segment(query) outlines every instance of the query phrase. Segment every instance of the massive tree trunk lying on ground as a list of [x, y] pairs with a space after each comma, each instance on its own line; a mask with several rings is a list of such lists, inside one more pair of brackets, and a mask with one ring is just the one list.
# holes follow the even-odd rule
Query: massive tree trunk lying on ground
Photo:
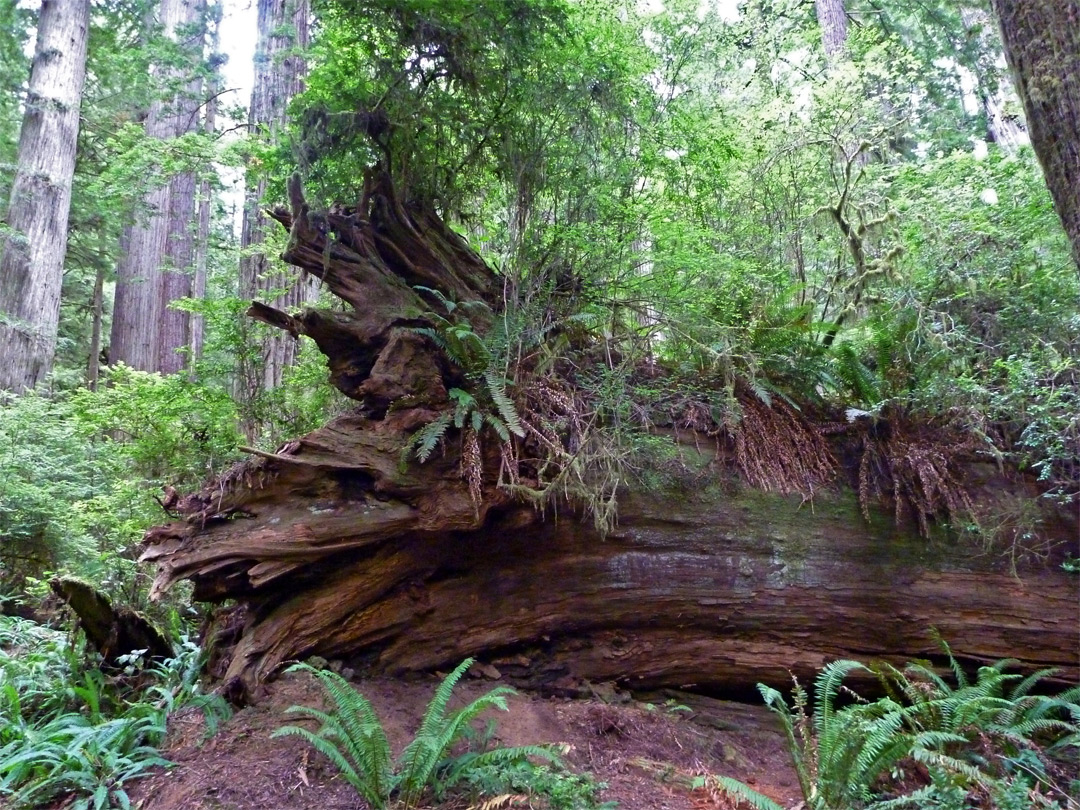
[[[420, 332], [435, 289], [456, 301], [481, 300], [495, 307], [496, 277], [430, 210], [402, 205], [385, 179], [370, 183], [358, 210], [315, 216], [292, 185], [293, 212], [275, 214], [292, 232], [285, 258], [321, 279], [355, 311], [286, 313], [254, 304], [250, 314], [295, 334], [309, 334], [328, 357], [332, 383], [359, 402], [355, 411], [272, 453], [261, 453], [178, 504], [184, 520], [148, 532], [143, 559], [158, 564], [155, 591], [189, 578], [200, 601], [237, 600], [231, 631], [218, 635], [224, 674], [249, 689], [273, 675], [285, 660], [314, 654], [364, 663], [392, 672], [445, 667], [477, 654], [508, 675], [538, 686], [613, 679], [631, 684], [743, 688], [759, 680], [783, 681], [789, 669], [805, 677], [832, 658], [851, 656], [901, 661], [938, 651], [929, 631], [934, 626], [962, 659], [977, 663], [1014, 655], [1030, 666], [1060, 666], [1064, 678], [1077, 678], [1078, 579], [1059, 570], [1022, 568], [1015, 575], [1001, 569], [996, 558], [930, 542], [875, 511], [866, 522], [853, 490], [837, 486], [817, 489], [812, 499], [764, 493], [742, 485], [717, 462], [722, 447], [683, 433], [682, 472], [649, 491], [622, 495], [619, 525], [603, 539], [569, 508], [543, 514], [496, 485], [501, 455], [491, 448], [483, 457], [480, 501], [463, 471], [455, 432], [426, 464], [401, 462], [401, 449], [411, 432], [437, 417], [461, 375]], [[1057, 528], [1067, 538], [1076, 525]]]

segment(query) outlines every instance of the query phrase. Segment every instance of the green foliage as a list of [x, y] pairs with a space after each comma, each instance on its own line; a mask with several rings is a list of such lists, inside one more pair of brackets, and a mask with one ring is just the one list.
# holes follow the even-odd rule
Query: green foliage
[[427, 791], [432, 790], [439, 794], [467, 780], [480, 769], [513, 767], [531, 757], [557, 762], [557, 756], [548, 748], [532, 746], [495, 749], [454, 758], [451, 754], [452, 747], [465, 737], [473, 720], [489, 709], [506, 710], [506, 696], [513, 693], [508, 687], [497, 687], [463, 707], [447, 713], [453, 689], [473, 661], [468, 658], [441, 682], [426, 710], [416, 735], [395, 760], [392, 755], [386, 735], [370, 703], [344, 679], [331, 671], [316, 669], [304, 663], [294, 664], [289, 671], [306, 671], [315, 677], [335, 708], [330, 713], [302, 706], [290, 707], [287, 712], [318, 721], [321, 726], [316, 733], [298, 726], [282, 726], [272, 736], [299, 735], [331, 760], [365, 801], [378, 810], [392, 806], [415, 808]]
[[19, 808], [40, 807], [62, 797], [71, 797], [72, 808], [129, 808], [126, 784], [168, 764], [158, 753], [170, 713], [189, 707], [203, 710], [210, 734], [230, 710], [221, 697], [202, 693], [198, 680], [203, 660], [197, 646], [183, 638], [178, 656], [149, 668], [140, 668], [135, 688], [125, 685], [142, 659], [135, 653], [130, 658], [132, 672], [118, 679], [82, 665], [86, 652], [67, 643], [65, 635], [21, 619], [0, 617], [0, 793]]
[[[900, 670], [884, 664], [878, 670], [888, 695], [868, 702], [841, 683], [850, 672], [870, 670], [856, 661], [835, 661], [824, 668], [817, 679], [812, 712], [806, 691], [796, 682], [791, 705], [776, 689], [758, 684], [766, 704], [781, 720], [806, 805], [812, 810], [853, 810], [857, 808], [968, 808], [970, 796], [990, 796], [994, 807], [1028, 807], [1036, 794], [1043, 808], [1071, 806], [1067, 794], [1056, 782], [1049, 764], [1053, 757], [1074, 756], [1080, 741], [1080, 686], [1053, 696], [1032, 694], [1032, 689], [1055, 670], [1036, 671], [1025, 678], [1004, 671], [1015, 662], [1006, 659], [979, 670], [976, 681], [970, 681], [943, 641], [957, 685], [953, 687], [928, 664], [915, 662]], [[709, 780], [722, 791], [761, 810], [775, 810], [775, 803], [734, 779], [709, 776]], [[924, 768], [927, 783], [899, 795], [895, 791], [908, 769]]]
[[[403, 462], [412, 454], [422, 463], [426, 462], [451, 426], [460, 431], [467, 430], [476, 444], [475, 457], [479, 454], [478, 436], [485, 427], [489, 427], [502, 443], [509, 443], [511, 434], [523, 439], [525, 432], [516, 407], [507, 390], [507, 381], [501, 369], [507, 365], [506, 338], [509, 316], [503, 315], [484, 337], [477, 333], [473, 324], [464, 313], [470, 309], [479, 309], [479, 317], [490, 318], [491, 312], [483, 302], [474, 302], [461, 306], [442, 295], [439, 291], [417, 286], [417, 290], [433, 295], [445, 308], [449, 319], [433, 311], [424, 314], [435, 326], [414, 328], [413, 331], [430, 339], [462, 373], [473, 392], [455, 386], [447, 392], [455, 409], [441, 415], [415, 433], [402, 450]], [[469, 468], [463, 453], [463, 473], [473, 481], [474, 496], [479, 487], [477, 470]]]
[[[233, 460], [237, 442], [235, 406], [225, 391], [190, 382], [182, 376], [166, 377], [118, 368], [107, 375], [109, 384], [96, 391], [81, 389], [49, 398], [33, 395], [10, 400], [0, 407], [0, 535], [5, 539], [0, 554], [0, 579], [10, 587], [29, 575], [39, 577], [46, 571], [64, 568], [108, 583], [112, 589], [133, 585], [134, 568], [124, 553], [163, 512], [152, 496], [164, 485], [193, 488]], [[138, 590], [128, 590], [129, 599], [138, 599]]]
[[556, 766], [534, 763], [524, 758], [476, 765], [475, 759], [480, 755], [465, 754], [460, 759], [472, 758], [464, 778], [466, 791], [477, 798], [485, 796], [527, 795], [531, 805], [539, 810], [612, 810], [618, 805], [614, 802], [600, 802], [599, 794], [606, 786], [586, 774], [576, 774]]

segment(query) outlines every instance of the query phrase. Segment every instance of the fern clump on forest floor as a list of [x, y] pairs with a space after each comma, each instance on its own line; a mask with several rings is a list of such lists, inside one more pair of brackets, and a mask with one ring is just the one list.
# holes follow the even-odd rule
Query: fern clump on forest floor
[[[376, 810], [393, 807], [406, 809], [417, 807], [424, 796], [431, 793], [437, 798], [459, 787], [480, 794], [530, 793], [546, 801], [553, 810], [594, 807], [597, 786], [587, 778], [566, 773], [556, 752], [547, 746], [524, 746], [471, 751], [454, 757], [451, 750], [471, 733], [471, 722], [490, 709], [507, 710], [506, 697], [515, 693], [509, 687], [499, 686], [454, 712], [446, 713], [455, 687], [474, 660], [466, 659], [440, 683], [422, 718], [418, 732], [395, 760], [392, 754], [387, 735], [370, 702], [339, 675], [300, 662], [287, 670], [311, 672], [333, 704], [333, 711], [326, 712], [305, 706], [291, 706], [286, 712], [317, 721], [321, 724], [316, 732], [294, 725], [281, 726], [272, 736], [299, 735], [330, 760], [359, 795]], [[550, 764], [546, 767], [533, 764], [538, 758]]]
[[[780, 716], [807, 810], [889, 809], [905, 807], [962, 810], [976, 808], [1076, 810], [1080, 805], [1076, 764], [1080, 741], [1080, 687], [1073, 687], [1053, 697], [1031, 693], [1035, 686], [1055, 670], [1043, 670], [1024, 677], [1004, 672], [1013, 662], [1009, 658], [981, 668], [972, 683], [943, 642], [957, 685], [953, 687], [927, 663], [913, 662], [901, 670], [886, 664], [878, 670], [887, 695], [869, 702], [841, 684], [848, 673], [870, 670], [858, 661], [838, 660], [823, 668], [816, 683], [813, 710], [807, 692], [796, 680], [790, 705], [778, 691], [761, 683], [759, 688], [769, 708]], [[709, 775], [704, 781], [739, 802], [760, 810], [783, 810], [777, 803], [735, 779]]]
[[146, 666], [141, 650], [121, 658], [127, 664], [123, 674], [110, 676], [83, 663], [84, 650], [68, 643], [66, 634], [24, 620], [0, 616], [0, 805], [21, 808], [43, 807], [64, 798], [66, 805], [81, 810], [132, 806], [127, 792], [131, 783], [170, 763], [158, 752], [165, 738], [169, 715], [188, 706], [202, 710], [210, 734], [231, 711], [220, 696], [202, 693], [199, 681], [204, 661], [199, 647], [184, 639], [175, 658]]

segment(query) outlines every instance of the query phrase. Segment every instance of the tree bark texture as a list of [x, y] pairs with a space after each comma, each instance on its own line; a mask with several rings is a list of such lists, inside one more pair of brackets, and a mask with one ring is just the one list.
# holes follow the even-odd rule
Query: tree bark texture
[[[197, 228], [194, 252], [194, 270], [191, 293], [194, 298], [201, 301], [205, 298], [208, 266], [211, 211], [214, 204], [214, 198], [209, 177], [205, 177], [199, 182], [197, 206]], [[192, 313], [190, 324], [190, 346], [192, 363], [202, 358], [205, 339], [205, 319], [201, 313]], [[203, 122], [203, 131], [209, 135], [215, 131], [217, 105], [218, 81], [214, 81], [211, 85]], [[215, 27], [211, 49], [212, 54], [217, 52], [218, 34]]]
[[[176, 350], [188, 345], [188, 314], [167, 310], [169, 301], [190, 295], [190, 271], [193, 258], [194, 200], [194, 177], [190, 172], [166, 179], [146, 195], [137, 223], [129, 227], [125, 236], [126, 249], [118, 265], [109, 357], [111, 362], [122, 362], [136, 369], [169, 373], [183, 367], [183, 358]], [[197, 101], [192, 84], [169, 99], [155, 101], [149, 109], [145, 127], [148, 136], [165, 140], [193, 131], [197, 126]], [[202, 34], [191, 34], [191, 26], [203, 16], [206, 0], [163, 0], [159, 9], [159, 20], [167, 36], [174, 39], [185, 33], [197, 41], [183, 43], [193, 53], [202, 54]], [[164, 84], [177, 78], [175, 69], [155, 68], [159, 83]]]
[[959, 13], [967, 37], [979, 43], [979, 55], [974, 66], [976, 88], [987, 122], [987, 140], [996, 144], [1005, 151], [1011, 153], [1030, 142], [1021, 117], [1017, 112], [1010, 114], [1009, 108], [1018, 104], [1018, 99], [1003, 82], [989, 79], [988, 73], [996, 76], [997, 68], [1005, 67], [1005, 57], [1000, 45], [997, 28], [988, 10], [974, 7], [961, 7]]
[[[447, 667], [470, 655], [483, 655], [523, 682], [550, 687], [577, 678], [620, 681], [639, 686], [751, 687], [757, 680], [786, 681], [788, 669], [804, 677], [834, 657], [903, 661], [936, 652], [929, 628], [936, 627], [963, 660], [979, 663], [1014, 655], [1030, 666], [1061, 666], [1066, 678], [1076, 678], [1079, 581], [1061, 571], [1022, 567], [1015, 577], [986, 556], [930, 543], [873, 510], [865, 523], [852, 490], [822, 488], [802, 499], [748, 489], [724, 472], [720, 450], [699, 449], [691, 434], [680, 444], [685, 466], [680, 479], [622, 498], [619, 526], [604, 539], [567, 509], [543, 514], [500, 488], [500, 450], [490, 445], [480, 460], [482, 499], [476, 502], [460, 462], [469, 442], [453, 432], [425, 464], [402, 464], [401, 449], [409, 436], [446, 410], [456, 371], [415, 327], [427, 325], [437, 299], [427, 287], [458, 303], [482, 301], [498, 307], [499, 279], [430, 209], [398, 200], [386, 177], [370, 178], [358, 209], [319, 215], [308, 210], [295, 179], [290, 185], [293, 211], [274, 214], [292, 232], [284, 258], [318, 277], [353, 310], [291, 313], [254, 303], [248, 314], [296, 335], [309, 334], [328, 358], [332, 383], [359, 403], [355, 411], [272, 453], [261, 452], [178, 504], [183, 520], [148, 531], [142, 559], [157, 565], [154, 596], [179, 580], [191, 580], [198, 600], [236, 600], [239, 609], [216, 640], [223, 675], [252, 690], [290, 659], [316, 653], [392, 672]], [[1076, 523], [1056, 528], [1059, 536], [1076, 537]]]
[[832, 64], [842, 57], [846, 49], [847, 39], [847, 20], [844, 0], [815, 0], [815, 12], [821, 29], [823, 45], [828, 62]]
[[1031, 142], [1040, 162], [1057, 211], [1070, 241], [1074, 260], [1080, 273], [1080, 3], [1076, 0], [991, 0], [1000, 26], [1007, 59], [1024, 107]]
[[89, 12], [89, 0], [44, 0], [40, 13], [35, 56], [31, 73], [25, 113], [20, 136], [16, 174], [12, 185], [10, 203], [0, 235], [0, 359], [0, 388], [20, 392], [35, 388], [51, 371], [55, 351], [72, 184], [79, 127], [79, 113], [85, 73]]
[[[288, 102], [302, 90], [306, 67], [302, 52], [309, 44], [309, 9], [307, 0], [259, 0], [257, 17], [258, 37], [254, 60], [255, 76], [249, 112], [249, 128], [253, 136], [275, 141], [285, 124]], [[266, 180], [262, 178], [247, 185], [240, 246], [246, 251], [240, 262], [240, 288], [242, 297], [267, 299], [269, 291], [286, 290], [268, 301], [275, 308], [287, 310], [314, 303], [318, 295], [318, 286], [307, 275], [297, 279], [294, 273], [286, 272], [264, 253], [255, 251], [264, 241], [269, 220], [264, 211]], [[282, 332], [272, 332], [261, 337], [257, 364], [242, 370], [242, 396], [247, 399], [255, 397], [259, 390], [270, 390], [280, 385], [284, 369], [296, 363], [296, 340]]]
[[71, 577], [62, 576], [51, 579], [49, 584], [54, 594], [65, 601], [78, 618], [80, 627], [94, 648], [101, 654], [108, 665], [116, 667], [122, 665], [121, 659], [134, 651], [143, 650], [147, 659], [165, 660], [174, 657], [175, 653], [165, 636], [145, 617], [128, 607], [114, 608], [107, 596], [84, 581]]

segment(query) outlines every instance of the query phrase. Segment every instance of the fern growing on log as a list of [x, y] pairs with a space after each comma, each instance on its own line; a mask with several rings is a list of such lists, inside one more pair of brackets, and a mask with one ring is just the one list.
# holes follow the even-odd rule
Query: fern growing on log
[[[413, 331], [426, 337], [439, 347], [452, 363], [460, 368], [472, 386], [472, 391], [459, 387], [450, 388], [448, 394], [454, 405], [453, 411], [441, 415], [415, 433], [402, 450], [402, 464], [414, 455], [422, 464], [428, 460], [438, 443], [443, 440], [451, 427], [462, 432], [461, 475], [468, 483], [471, 501], [478, 510], [482, 496], [483, 457], [479, 438], [487, 425], [505, 447], [511, 442], [511, 435], [524, 438], [527, 432], [507, 389], [507, 380], [497, 367], [497, 354], [475, 330], [468, 318], [458, 323], [434, 312], [428, 312], [425, 317], [434, 323], [434, 327], [416, 327]], [[481, 307], [490, 315], [490, 309], [482, 302], [467, 302], [460, 305], [436, 290], [424, 287], [416, 287], [440, 301], [450, 316], [460, 309]]]

